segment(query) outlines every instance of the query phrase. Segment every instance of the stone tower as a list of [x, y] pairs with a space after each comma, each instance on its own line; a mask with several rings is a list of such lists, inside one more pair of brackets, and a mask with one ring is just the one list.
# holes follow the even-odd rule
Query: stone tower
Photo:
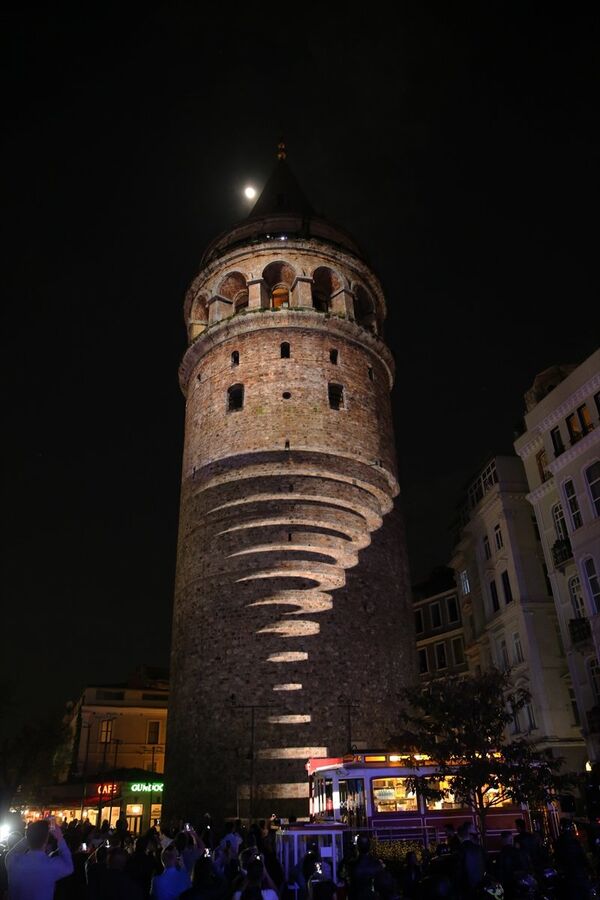
[[291, 173], [281, 146], [275, 169], [248, 219], [212, 241], [185, 299], [189, 344], [180, 368], [180, 383], [187, 400], [172, 650], [172, 675], [165, 785], [165, 814], [196, 818], [207, 810], [219, 818], [230, 815], [307, 814], [305, 760], [312, 755], [335, 756], [353, 746], [381, 747], [395, 727], [398, 691], [413, 678], [415, 650], [403, 527], [394, 499], [399, 492], [389, 394], [395, 373], [392, 357], [381, 336], [386, 307], [381, 287], [351, 236], [314, 213]]

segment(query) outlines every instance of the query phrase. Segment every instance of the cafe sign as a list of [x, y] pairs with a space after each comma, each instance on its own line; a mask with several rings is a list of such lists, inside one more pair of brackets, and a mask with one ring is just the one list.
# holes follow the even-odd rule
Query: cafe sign
[[138, 782], [129, 784], [129, 788], [132, 793], [161, 793], [163, 790], [163, 782]]

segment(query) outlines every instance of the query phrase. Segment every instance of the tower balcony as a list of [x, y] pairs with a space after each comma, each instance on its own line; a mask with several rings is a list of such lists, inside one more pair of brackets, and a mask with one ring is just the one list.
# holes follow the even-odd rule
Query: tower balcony
[[573, 553], [570, 540], [566, 537], [560, 539], [555, 542], [552, 548], [552, 555], [554, 567], [559, 570], [563, 571], [569, 561], [573, 560]]
[[569, 620], [568, 627], [571, 640], [574, 647], [580, 647], [589, 643], [591, 643], [592, 637], [590, 621], [587, 617], [580, 617]]

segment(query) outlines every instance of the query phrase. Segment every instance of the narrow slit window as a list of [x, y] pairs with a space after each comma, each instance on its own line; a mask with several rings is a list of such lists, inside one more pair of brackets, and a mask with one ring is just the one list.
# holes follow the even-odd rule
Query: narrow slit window
[[285, 450], [290, 450], [290, 442], [291, 441], [287, 440], [285, 442]]
[[285, 359], [289, 359], [291, 354], [290, 348], [290, 344], [287, 342], [283, 342], [280, 346], [280, 356]]
[[239, 364], [239, 351], [236, 350], [231, 353], [231, 365], [234, 366], [238, 366]]
[[370, 381], [374, 381], [374, 372], [372, 367], [368, 367], [368, 377]]
[[328, 383], [328, 396], [330, 408], [337, 410], [344, 408], [344, 389], [342, 385], [333, 383]]
[[330, 358], [330, 362], [335, 365], [339, 364], [338, 363], [338, 350], [334, 348], [331, 348], [329, 354]]
[[244, 403], [244, 388], [243, 384], [234, 384], [228, 388], [228, 411], [233, 411], [242, 410]]

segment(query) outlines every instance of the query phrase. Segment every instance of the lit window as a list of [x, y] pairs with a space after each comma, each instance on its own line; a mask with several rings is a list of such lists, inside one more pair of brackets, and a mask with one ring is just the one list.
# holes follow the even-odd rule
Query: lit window
[[103, 719], [100, 724], [100, 728], [99, 743], [110, 743], [112, 739], [113, 725], [113, 719]]
[[581, 587], [580, 579], [578, 575], [573, 575], [568, 582], [568, 589], [573, 611], [574, 618], [581, 618], [585, 617], [585, 607], [583, 595]]
[[237, 411], [242, 409], [244, 404], [244, 388], [243, 384], [234, 384], [228, 388], [227, 394], [228, 396], [228, 411]]
[[489, 539], [486, 534], [483, 539], [483, 547], [485, 559], [488, 560], [491, 558], [491, 551]]
[[435, 645], [436, 668], [439, 670], [447, 669], [447, 663], [446, 646], [444, 642], [436, 643]]
[[582, 526], [582, 519], [577, 496], [572, 478], [564, 482], [564, 490], [572, 526], [573, 531]]
[[503, 548], [503, 537], [501, 528], [500, 524], [496, 524], [494, 528], [494, 534], [496, 549], [499, 550]]
[[432, 628], [436, 629], [441, 627], [442, 623], [441, 614], [440, 604], [436, 602], [430, 605], [430, 615]]
[[507, 571], [502, 571], [501, 576], [505, 602], [508, 606], [513, 600], [513, 597], [510, 583], [509, 576]]
[[448, 620], [449, 623], [457, 623], [460, 619], [459, 610], [456, 596], [451, 596], [446, 599], [447, 606]]
[[495, 582], [496, 581], [492, 579], [489, 584], [489, 587], [492, 604], [492, 608], [493, 612], [499, 611], [500, 607], [499, 597], [497, 587]]
[[271, 296], [272, 306], [275, 309], [279, 309], [285, 306], [286, 308], [289, 304], [289, 290], [287, 285], [278, 285], [273, 288]]
[[584, 561], [583, 565], [586, 575], [589, 593], [592, 601], [592, 607], [596, 612], [600, 612], [600, 581], [598, 577], [594, 561], [590, 556]]
[[149, 721], [147, 731], [147, 737], [146, 744], [159, 744], [160, 725], [160, 721]]
[[373, 778], [372, 783], [373, 795], [375, 808], [378, 813], [409, 811], [416, 811], [418, 807], [416, 793], [408, 789], [406, 778]]
[[585, 473], [591, 498], [593, 511], [595, 516], [600, 516], [600, 461], [597, 461], [587, 469]]
[[520, 634], [517, 632], [513, 634], [513, 641], [514, 659], [516, 664], [524, 662], [524, 657], [521, 643], [520, 638]]
[[280, 354], [281, 358], [286, 358], [284, 359], [290, 358], [290, 345], [287, 341], [280, 344]]
[[470, 593], [470, 585], [468, 575], [468, 570], [462, 570], [459, 575], [460, 579], [462, 594], [466, 596]]
[[423, 618], [423, 614], [421, 609], [415, 610], [414, 616], [415, 618], [415, 630], [417, 634], [423, 633], [424, 629]]
[[557, 540], [563, 540], [567, 538], [568, 534], [562, 506], [559, 502], [552, 507], [552, 514]]
[[332, 383], [328, 383], [328, 396], [330, 408], [337, 410], [344, 408], [344, 389], [342, 385]]
[[427, 798], [425, 802], [427, 810], [443, 810], [460, 809], [464, 806], [456, 799], [454, 794], [450, 788], [449, 782], [445, 780], [428, 779], [428, 786], [435, 790], [443, 791], [443, 796], [439, 799]]

